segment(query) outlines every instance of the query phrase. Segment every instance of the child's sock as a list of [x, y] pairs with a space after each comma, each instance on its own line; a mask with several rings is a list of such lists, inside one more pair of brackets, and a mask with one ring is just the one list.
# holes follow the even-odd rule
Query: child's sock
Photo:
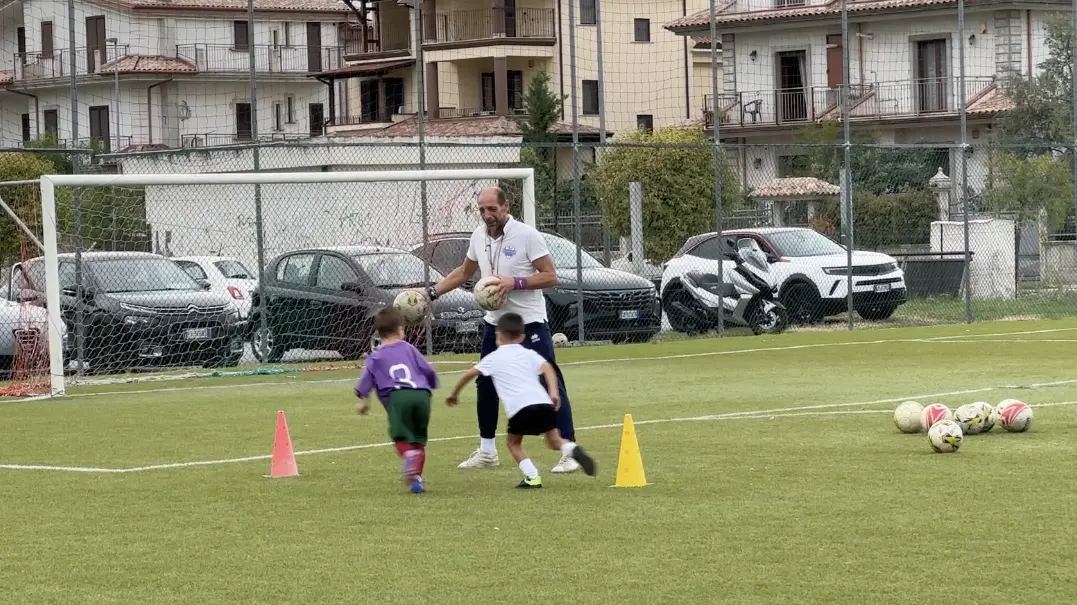
[[531, 460], [528, 458], [523, 460], [519, 463], [519, 467], [527, 479], [533, 479], [539, 476], [538, 470]]
[[425, 460], [425, 446], [421, 445], [416, 445], [413, 447], [417, 448], [413, 451], [418, 451], [415, 463], [415, 476], [421, 476], [423, 472], [424, 468]]
[[480, 451], [489, 454], [493, 455], [497, 453], [496, 444], [495, 440], [493, 439], [480, 438]]
[[560, 449], [562, 456], [571, 456], [576, 445], [573, 441], [566, 441], [565, 442]]
[[412, 449], [412, 445], [404, 441], [398, 441], [394, 444], [399, 457], [404, 458], [407, 452]]
[[404, 455], [404, 471], [405, 479], [410, 482], [417, 476], [420, 474], [420, 463], [421, 451], [418, 449], [409, 449]]

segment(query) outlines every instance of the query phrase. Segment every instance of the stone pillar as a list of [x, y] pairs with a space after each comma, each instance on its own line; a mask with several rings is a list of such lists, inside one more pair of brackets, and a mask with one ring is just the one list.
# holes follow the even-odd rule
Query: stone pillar
[[508, 115], [509, 111], [507, 64], [507, 58], [502, 57], [494, 59], [494, 76], [495, 98], [495, 111], [496, 115], [503, 116]]
[[425, 82], [426, 86], [426, 99], [427, 119], [438, 119], [440, 116], [440, 101], [437, 62], [430, 62], [426, 64]]
[[944, 174], [940, 166], [937, 173], [929, 181], [929, 185], [935, 193], [938, 207], [938, 216], [940, 221], [949, 221], [952, 187], [952, 182], [950, 178]]

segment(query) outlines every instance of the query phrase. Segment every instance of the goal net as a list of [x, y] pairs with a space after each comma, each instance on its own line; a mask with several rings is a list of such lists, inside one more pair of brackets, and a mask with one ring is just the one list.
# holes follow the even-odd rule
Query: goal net
[[[41, 180], [42, 254], [26, 258], [13, 268], [48, 313], [48, 322], [66, 327], [70, 337], [49, 330], [47, 357], [52, 395], [64, 394], [65, 381], [129, 380], [133, 372], [147, 378], [184, 368], [198, 373], [262, 371], [259, 365], [311, 369], [362, 357], [379, 344], [371, 321], [376, 310], [391, 303], [400, 290], [431, 284], [462, 261], [470, 232], [481, 223], [476, 204], [478, 192], [490, 185], [521, 193], [509, 202], [518, 218], [535, 225], [534, 178], [530, 168], [470, 170], [84, 175], [45, 176]], [[457, 291], [437, 300], [423, 325], [407, 329], [407, 338], [421, 349], [437, 353], [476, 348], [482, 313], [468, 292]]]

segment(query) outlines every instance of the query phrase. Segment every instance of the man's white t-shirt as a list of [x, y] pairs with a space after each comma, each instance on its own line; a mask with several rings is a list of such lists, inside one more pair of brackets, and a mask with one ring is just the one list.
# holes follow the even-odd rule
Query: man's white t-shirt
[[484, 376], [491, 377], [498, 396], [505, 409], [506, 416], [510, 418], [526, 406], [538, 404], [553, 404], [550, 396], [539, 380], [542, 365], [547, 361], [536, 352], [519, 344], [502, 345], [478, 362], [475, 367]]
[[[481, 278], [499, 275], [514, 277], [529, 277], [537, 272], [532, 264], [536, 260], [551, 254], [544, 239], [538, 230], [509, 216], [502, 236], [496, 239], [488, 235], [486, 227], [482, 226], [475, 230], [471, 236], [467, 257], [479, 265]], [[485, 320], [494, 325], [500, 317], [507, 313], [518, 313], [526, 324], [547, 321], [545, 301], [541, 290], [528, 289], [511, 291], [505, 303], [499, 310], [486, 312]]]

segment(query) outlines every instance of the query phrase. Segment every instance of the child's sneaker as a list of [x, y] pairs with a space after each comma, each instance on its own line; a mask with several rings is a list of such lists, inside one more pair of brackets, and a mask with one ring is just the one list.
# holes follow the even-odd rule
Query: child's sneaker
[[573, 449], [572, 454], [572, 458], [578, 462], [588, 476], [594, 476], [596, 472], [596, 465], [594, 459], [589, 456], [578, 444]]
[[516, 488], [523, 489], [533, 489], [542, 488], [542, 484], [541, 477], [536, 477], [532, 479], [525, 478], [521, 482], [516, 485]]
[[411, 484], [410, 489], [411, 493], [419, 494], [425, 491], [424, 481], [422, 477], [418, 475]]

